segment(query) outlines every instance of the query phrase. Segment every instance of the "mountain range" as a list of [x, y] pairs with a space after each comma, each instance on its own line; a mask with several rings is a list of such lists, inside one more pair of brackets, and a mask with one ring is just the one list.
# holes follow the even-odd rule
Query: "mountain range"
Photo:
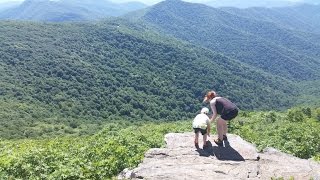
[[[276, 17], [278, 10], [270, 10], [265, 8], [244, 10], [228, 8], [214, 8], [200, 4], [189, 3], [178, 0], [169, 0], [160, 3], [146, 10], [142, 13], [130, 14], [127, 16], [136, 21], [145, 23], [166, 35], [170, 35], [176, 38], [187, 41], [223, 54], [260, 69], [263, 71], [288, 78], [294, 80], [310, 80], [319, 79], [320, 75], [319, 66], [320, 68], [320, 45], [319, 43], [320, 33], [318, 33], [320, 26], [315, 23], [308, 26], [300, 18], [313, 19], [308, 16], [316, 16], [320, 13], [305, 13], [306, 9], [297, 7], [293, 9], [289, 8], [288, 12]], [[293, 10], [300, 12], [294, 18], [288, 19]], [[315, 5], [311, 6], [302, 6], [310, 9], [316, 9], [320, 7]], [[298, 25], [300, 30], [295, 29]], [[314, 32], [308, 30], [313, 28]], [[294, 24], [299, 21], [301, 24]], [[260, 16], [256, 15], [260, 11]], [[268, 17], [275, 17], [273, 19]]]
[[[63, 123], [73, 128], [82, 127], [78, 124], [99, 124], [103, 121], [124, 119], [129, 120], [177, 120], [193, 117], [200, 108], [205, 105], [201, 103], [206, 90], [214, 89], [221, 95], [231, 99], [242, 110], [279, 110], [305, 103], [319, 105], [320, 63], [320, 35], [316, 17], [319, 5], [307, 5], [284, 8], [251, 8], [247, 9], [225, 8], [213, 8], [203, 4], [189, 3], [177, 0], [168, 0], [150, 7], [135, 11], [118, 18], [112, 18], [99, 21], [66, 22], [62, 23], [50, 22], [10, 21], [0, 21], [0, 111], [1, 137], [22, 137], [26, 126], [30, 129], [43, 125]], [[37, 3], [41, 7], [49, 1], [44, 0]], [[26, 6], [35, 1], [26, 1], [22, 5]], [[65, 20], [57, 17], [49, 19], [56, 21]], [[50, 7], [59, 2], [51, 2]], [[74, 0], [63, 0], [66, 3]]]
[[[272, 23], [276, 25], [290, 30], [294, 30], [303, 31], [309, 33], [313, 33], [320, 34], [320, 20], [319, 22], [320, 14], [320, 5], [303, 4], [303, 5], [289, 7], [275, 8], [249, 8], [245, 9], [231, 8], [221, 8], [222, 10], [235, 15], [250, 19], [253, 19], [259, 21], [264, 21]], [[316, 42], [320, 42], [316, 39], [315, 40]]]
[[[18, 2], [0, 3], [0, 19], [19, 20], [54, 21], [58, 22], [63, 21], [78, 21], [95, 20], [112, 16], [120, 16], [129, 12], [145, 8], [148, 6], [144, 4], [136, 1], [124, 3], [117, 3], [107, 0], [82, 0], [84, 1], [76, 0], [26, 0], [22, 2]], [[266, 0], [262, 1], [256, 0], [219, 0], [204, 1], [203, 3], [209, 6], [216, 7], [235, 7], [239, 8], [258, 7], [291, 7], [293, 8], [290, 13], [295, 13], [295, 7], [301, 5], [302, 10], [306, 8], [306, 13], [312, 14], [315, 10], [318, 15], [316, 9], [308, 12], [309, 8], [302, 7], [304, 5], [311, 5], [320, 4], [315, 0], [301, 0], [296, 2], [284, 0], [281, 1], [277, 0]], [[311, 19], [317, 21], [318, 16], [316, 16]], [[279, 9], [280, 14], [283, 12]], [[247, 13], [247, 9], [243, 10]]]
[[92, 126], [106, 121], [123, 119], [128, 120], [178, 120], [192, 117], [203, 105], [201, 103], [206, 90], [214, 89], [221, 95], [227, 97], [236, 103], [242, 110], [257, 109], [282, 109], [294, 105], [293, 97], [300, 93], [294, 83], [285, 78], [266, 73], [242, 62], [174, 38], [161, 35], [145, 26], [129, 22], [125, 20], [116, 19], [95, 23], [61, 23], [17, 22], [0, 22], [0, 111], [1, 137], [24, 137], [23, 130], [50, 124], [63, 124], [75, 128], [81, 125]]
[[138, 2], [119, 3], [115, 3], [105, 0], [62, 0], [57, 1], [45, 0], [26, 0], [20, 5], [0, 12], [0, 19], [19, 20], [51, 21], [55, 22], [66, 21], [80, 21], [95, 20], [108, 17], [115, 16], [119, 16], [135, 10], [141, 9], [146, 7], [146, 5], [142, 3]]
[[206, 5], [214, 7], [233, 7], [240, 8], [259, 7], [283, 7], [299, 5], [304, 4], [311, 4], [315, 5], [320, 3], [319, 2], [318, 0], [302, 0], [298, 1], [278, 0], [210, 0], [204, 2]]

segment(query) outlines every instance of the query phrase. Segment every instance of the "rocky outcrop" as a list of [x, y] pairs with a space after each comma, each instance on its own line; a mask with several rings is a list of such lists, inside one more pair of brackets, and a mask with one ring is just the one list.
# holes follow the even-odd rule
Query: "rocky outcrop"
[[132, 170], [125, 169], [118, 177], [118, 179], [169, 179], [171, 180], [192, 179], [263, 179], [280, 178], [289, 179], [291, 178], [305, 180], [311, 179], [320, 180], [320, 164], [311, 160], [300, 159], [290, 155], [280, 152], [275, 149], [269, 148], [260, 154], [255, 147], [238, 136], [230, 134], [228, 136], [228, 140], [223, 147], [219, 147], [214, 144], [212, 136], [209, 139], [209, 147], [202, 149], [195, 149], [193, 141], [194, 133], [170, 133], [165, 136], [166, 148], [160, 148], [150, 149], [145, 155], [144, 161], [136, 168]]

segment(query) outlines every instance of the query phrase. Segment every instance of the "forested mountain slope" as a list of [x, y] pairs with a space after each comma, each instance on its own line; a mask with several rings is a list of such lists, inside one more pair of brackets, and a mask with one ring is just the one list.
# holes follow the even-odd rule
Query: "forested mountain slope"
[[[150, 8], [141, 15], [140, 13], [135, 19], [148, 23], [163, 33], [200, 45], [234, 58], [267, 72], [271, 73], [295, 80], [310, 80], [319, 79], [320, 75], [319, 66], [320, 68], [320, 44], [310, 40], [314, 37], [319, 39], [319, 36], [304, 32], [297, 32], [280, 26], [276, 23], [240, 16], [227, 12], [222, 9], [218, 9], [206, 6], [201, 4], [189, 3], [178, 0], [168, 0], [155, 5]], [[131, 20], [134, 15], [131, 14]]]
[[21, 20], [49, 21], [59, 22], [62, 21], [78, 21], [95, 20], [112, 16], [117, 16], [122, 15], [131, 11], [141, 9], [147, 6], [143, 4], [138, 2], [120, 3], [113, 3], [107, 0], [61, 0], [57, 1], [43, 0], [25, 0], [20, 6], [8, 9], [0, 13], [0, 19]]
[[209, 1], [205, 1], [204, 3], [210, 6], [217, 7], [235, 7], [239, 8], [258, 7], [277, 7], [288, 6], [293, 5], [299, 3], [297, 2], [286, 0], [262, 0], [264, 1], [258, 0], [207, 0]]
[[85, 119], [96, 121], [112, 119], [158, 119], [177, 120], [193, 116], [199, 110], [205, 90], [214, 89], [222, 95], [231, 98], [242, 109], [276, 109], [291, 106], [293, 96], [297, 94], [296, 89], [291, 82], [283, 78], [261, 72], [238, 61], [230, 59], [222, 55], [153, 33], [143, 26], [133, 24], [118, 20], [109, 20], [101, 23], [71, 24], [62, 24], [19, 22], [1, 22], [0, 29], [0, 87], [2, 115], [1, 119], [3, 127], [9, 130], [8, 123], [15, 122], [11, 125], [13, 133], [22, 126], [15, 126], [21, 122], [28, 126], [35, 126], [35, 122], [54, 123], [65, 123], [76, 128], [79, 124], [73, 120]]
[[277, 24], [277, 26], [281, 26], [293, 30], [297, 30], [307, 32], [311, 32], [320, 35], [320, 5], [314, 5], [304, 4], [290, 7], [274, 8], [249, 8], [245, 9], [231, 8], [220, 8], [229, 13], [243, 17], [256, 20], [265, 21]]

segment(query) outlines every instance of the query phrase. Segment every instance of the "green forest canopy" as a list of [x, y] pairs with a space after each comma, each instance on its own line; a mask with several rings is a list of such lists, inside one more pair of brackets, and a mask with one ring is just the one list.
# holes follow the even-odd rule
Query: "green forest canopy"
[[[289, 80], [263, 72], [240, 62], [204, 48], [200, 48], [178, 40], [160, 35], [144, 26], [117, 19], [96, 23], [67, 23], [63, 24], [24, 22], [1, 22], [0, 31], [0, 71], [1, 79], [0, 84], [1, 104], [2, 114], [0, 118], [2, 137], [33, 137], [36, 129], [41, 128], [40, 134], [50, 134], [53, 128], [72, 133], [78, 133], [78, 128], [82, 128], [81, 132], [93, 131], [102, 122], [119, 119], [138, 120], [179, 120], [185, 118], [192, 118], [202, 105], [201, 101], [206, 90], [215, 89], [218, 93], [231, 99], [242, 109], [282, 109], [294, 105], [292, 99], [297, 93], [297, 86]], [[51, 128], [43, 131], [49, 123]], [[85, 122], [89, 127], [80, 127]]]

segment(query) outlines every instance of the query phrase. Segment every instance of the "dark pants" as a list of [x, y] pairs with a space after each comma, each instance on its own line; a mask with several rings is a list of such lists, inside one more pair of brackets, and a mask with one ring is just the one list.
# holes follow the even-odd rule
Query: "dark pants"
[[193, 128], [195, 133], [201, 132], [202, 136], [203, 135], [207, 134], [207, 129], [195, 128]]

